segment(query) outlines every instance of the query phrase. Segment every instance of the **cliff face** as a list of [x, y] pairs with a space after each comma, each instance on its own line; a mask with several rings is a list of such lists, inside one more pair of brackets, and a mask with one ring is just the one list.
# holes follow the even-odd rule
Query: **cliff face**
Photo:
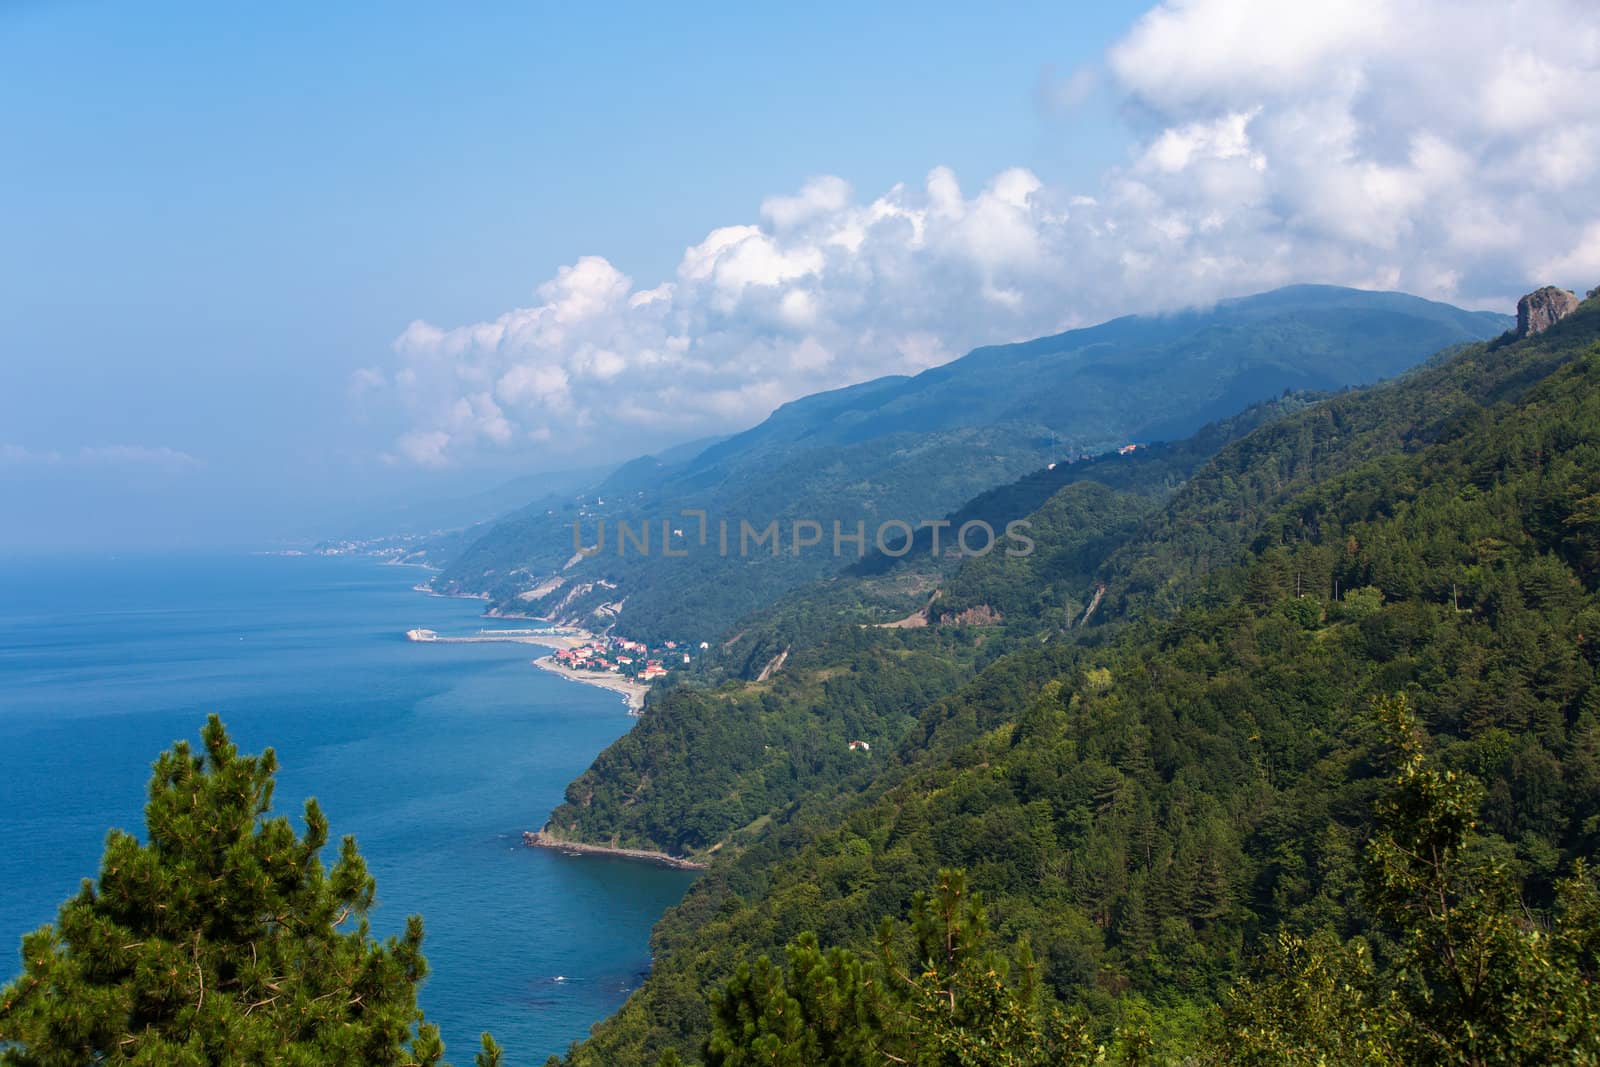
[[1573, 292], [1551, 286], [1546, 286], [1526, 295], [1517, 304], [1517, 336], [1524, 337], [1538, 334], [1548, 329], [1576, 309], [1580, 302]]

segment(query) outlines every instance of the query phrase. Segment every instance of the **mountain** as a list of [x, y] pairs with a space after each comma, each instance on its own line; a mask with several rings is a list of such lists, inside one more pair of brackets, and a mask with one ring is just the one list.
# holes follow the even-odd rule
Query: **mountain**
[[[682, 459], [664, 456], [639, 458], [575, 498], [528, 507], [496, 523], [456, 556], [436, 584], [443, 591], [487, 593], [501, 614], [532, 614], [596, 628], [615, 627], [635, 637], [710, 639], [788, 590], [841, 567], [855, 546], [839, 543], [845, 558], [834, 555], [832, 531], [866, 530], [869, 551], [882, 524], [932, 522], [980, 493], [1059, 460], [1123, 445], [1187, 437], [1202, 425], [1287, 391], [1334, 390], [1398, 374], [1443, 348], [1495, 336], [1512, 322], [1507, 316], [1467, 311], [1409, 296], [1320, 286], [1296, 286], [1199, 309], [1121, 319], [1025, 343], [987, 347], [913, 377], [886, 378], [797, 400], [780, 408], [758, 426]], [[795, 551], [796, 522], [821, 533], [822, 548]], [[750, 550], [751, 537], [774, 523], [777, 537]], [[642, 526], [650, 530], [649, 549], [637, 539]], [[618, 523], [625, 523], [634, 540], [618, 537]], [[663, 541], [684, 556], [665, 557]], [[613, 535], [600, 545], [602, 525]], [[600, 547], [586, 559], [577, 550]]]
[[[794, 594], [788, 614], [837, 614], [763, 680], [738, 681], [736, 668], [669, 691], [572, 788], [551, 824], [569, 839], [651, 846], [708, 858], [711, 869], [656, 929], [650, 978], [568, 1061], [577, 1064], [648, 1062], [667, 1048], [695, 1062], [712, 1024], [705, 994], [803, 933], [870, 955], [881, 917], [905, 916], [942, 868], [964, 868], [1000, 940], [1028, 939], [1044, 1000], [1088, 1019], [1098, 1041], [1135, 1031], [1166, 1060], [1209, 1060], [1214, 1011], [1241, 979], [1260, 980], [1261, 955], [1278, 936], [1357, 946], [1372, 963], [1361, 983], [1389, 981], [1402, 999], [1412, 937], [1363, 885], [1390, 749], [1371, 709], [1404, 698], [1432, 737], [1430, 763], [1473, 790], [1470, 860], [1517, 888], [1509, 912], [1547, 925], [1562, 880], [1600, 839], [1600, 367], [1600, 299], [1590, 299], [1542, 334], [1469, 345], [1391, 382], [1294, 405], [1219, 443], [1170, 491], [1069, 476], [1032, 514], [1052, 544], [1030, 556], [964, 559], [907, 598], [927, 604], [934, 592], [998, 610], [895, 628], [867, 625], [840, 603], [901, 578], [895, 570], [841, 576]], [[783, 612], [749, 624], [785, 626]]]
[[1203, 425], [1285, 390], [1332, 389], [1393, 376], [1446, 346], [1495, 336], [1512, 324], [1507, 315], [1467, 311], [1403, 294], [1311, 285], [1300, 285], [1169, 314], [1125, 316], [1102, 324], [1021, 343], [979, 348], [959, 359], [910, 378], [887, 378], [798, 400], [779, 409], [759, 427], [733, 437], [700, 458], [702, 464], [796, 442], [846, 444], [901, 432], [1011, 423], [1044, 427], [1092, 447], [1185, 437]]

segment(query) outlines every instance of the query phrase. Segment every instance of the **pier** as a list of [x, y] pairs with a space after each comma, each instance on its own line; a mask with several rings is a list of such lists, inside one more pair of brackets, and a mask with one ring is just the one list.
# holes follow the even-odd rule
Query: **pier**
[[430, 629], [415, 628], [405, 632], [405, 637], [410, 641], [422, 643], [475, 643], [504, 642], [534, 644], [549, 647], [561, 647], [573, 638], [569, 632], [560, 629], [480, 630], [477, 634], [461, 636], [443, 636]]

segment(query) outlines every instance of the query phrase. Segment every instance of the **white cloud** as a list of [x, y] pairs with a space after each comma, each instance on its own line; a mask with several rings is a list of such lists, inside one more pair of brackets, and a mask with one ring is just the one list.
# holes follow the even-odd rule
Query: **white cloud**
[[[1577, 277], [1592, 279], [1600, 285], [1600, 220], [1589, 224], [1580, 234], [1571, 235], [1572, 244], [1561, 253], [1547, 261], [1542, 268], [1542, 273], [1547, 276], [1568, 278]], [[1577, 293], [1581, 296], [1584, 290], [1579, 289]]]
[[1056, 188], [1023, 168], [1004, 169], [969, 195], [948, 167], [866, 199], [826, 174], [761, 202], [755, 221], [732, 221], [685, 250], [673, 277], [642, 289], [601, 256], [585, 256], [538, 287], [533, 302], [490, 321], [449, 328], [414, 321], [394, 342], [395, 365], [358, 371], [351, 390], [399, 406], [411, 423], [392, 451], [406, 461], [438, 467], [487, 448], [611, 445], [637, 431], [670, 436], [739, 428], [802, 393], [934, 365], [979, 344], [1030, 337], [1132, 311], [1155, 310], [1305, 280], [1395, 288], [1475, 306], [1504, 307], [1532, 285], [1554, 282], [1583, 291], [1600, 279], [1600, 28], [1580, 2], [1457, 3], [1440, 0], [1348, 0], [1308, 6], [1253, 0], [1171, 0], [1142, 17], [1099, 63], [1040, 84], [1045, 106], [1072, 109], [1093, 93], [1115, 97], [1137, 127], [1125, 157], [1092, 188]]
[[1265, 170], [1265, 158], [1252, 149], [1247, 130], [1250, 120], [1259, 112], [1259, 108], [1249, 111], [1232, 112], [1215, 121], [1199, 121], [1164, 130], [1144, 152], [1144, 165], [1169, 174], [1184, 170], [1199, 160], [1247, 159], [1252, 170]]
[[822, 176], [808, 181], [797, 196], [772, 196], [762, 202], [761, 215], [776, 231], [790, 229], [820, 215], [835, 213], [846, 207], [850, 197], [849, 184], [835, 176]]
[[404, 458], [420, 466], [427, 467], [440, 467], [447, 464], [445, 452], [451, 441], [451, 435], [441, 430], [416, 431], [405, 434], [396, 443], [397, 450]]
[[[1328, 0], [1315, 4], [1287, 4], [1271, 0], [1180, 0], [1159, 5], [1140, 20], [1132, 32], [1109, 51], [1109, 66], [1120, 84], [1157, 110], [1169, 113], [1200, 106], [1219, 111], [1247, 107], [1264, 95], [1315, 92], [1397, 38], [1412, 33], [1402, 5], [1381, 0]], [[1418, 52], [1434, 43], [1420, 40], [1414, 46]]]

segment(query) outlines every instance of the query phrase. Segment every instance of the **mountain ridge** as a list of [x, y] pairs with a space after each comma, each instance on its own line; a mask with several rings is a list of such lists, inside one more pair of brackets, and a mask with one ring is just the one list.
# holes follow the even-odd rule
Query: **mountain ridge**
[[[1409, 295], [1296, 285], [1195, 310], [1120, 319], [1018, 344], [985, 347], [915, 376], [881, 378], [791, 401], [761, 423], [673, 464], [640, 459], [566, 505], [533, 509], [501, 521], [457, 555], [437, 581], [441, 591], [488, 594], [500, 613], [530, 614], [595, 629], [612, 626], [640, 638], [712, 638], [753, 608], [837, 567], [819, 556], [720, 560], [689, 545], [689, 561], [621, 559], [611, 552], [574, 560], [575, 540], [592, 546], [599, 522], [649, 523], [666, 537], [686, 508], [761, 526], [802, 520], [874, 528], [891, 517], [915, 525], [947, 513], [984, 490], [1083, 451], [1100, 452], [1151, 431], [1187, 436], [1205, 423], [1288, 390], [1336, 389], [1397, 374], [1447, 346], [1492, 336], [1511, 324], [1510, 317], [1462, 310]], [[571, 589], [585, 585], [600, 591], [574, 596]]]

